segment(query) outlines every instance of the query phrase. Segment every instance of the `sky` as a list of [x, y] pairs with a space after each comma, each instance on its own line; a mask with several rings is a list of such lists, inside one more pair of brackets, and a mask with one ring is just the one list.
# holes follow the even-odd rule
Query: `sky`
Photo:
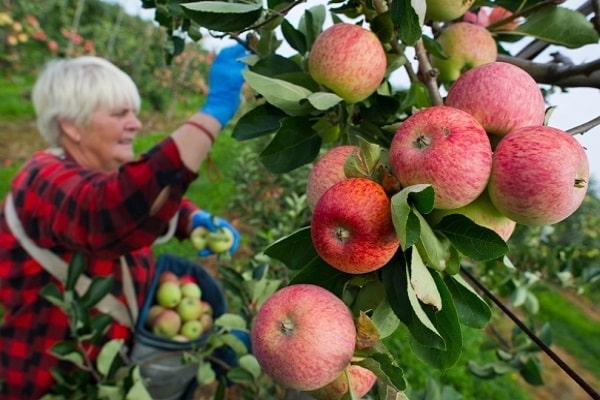
[[[565, 130], [572, 128], [600, 116], [600, 89], [588, 88], [572, 88], [566, 93], [556, 93], [547, 97], [547, 105], [555, 107], [548, 124], [553, 127]], [[590, 166], [590, 172], [594, 181], [600, 180], [600, 125], [581, 135], [574, 136], [586, 149]], [[600, 58], [600, 44], [595, 44], [576, 49], [569, 49], [552, 46], [537, 58], [535, 62], [549, 62], [551, 58], [550, 53], [557, 51], [570, 58], [576, 63], [589, 61]], [[145, 10], [141, 8], [141, 2], [137, 0], [106, 0], [121, 4], [129, 14], [139, 15], [143, 18], [153, 19], [155, 10]], [[203, 46], [208, 50], [217, 50], [222, 46], [231, 44], [233, 42], [210, 38], [208, 34], [203, 41]], [[287, 16], [292, 21], [297, 20], [303, 13], [304, 7], [297, 7]], [[575, 7], [582, 1], [578, 0], [570, 0], [563, 6], [570, 7]], [[282, 47], [282, 54], [284, 53], [286, 48]]]

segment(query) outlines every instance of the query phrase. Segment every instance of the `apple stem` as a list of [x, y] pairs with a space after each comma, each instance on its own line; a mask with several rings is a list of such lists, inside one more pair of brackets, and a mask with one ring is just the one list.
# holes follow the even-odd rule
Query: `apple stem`
[[428, 147], [430, 145], [430, 141], [429, 138], [423, 135], [419, 135], [415, 141], [414, 143], [416, 148], [420, 149], [424, 149]]
[[587, 181], [586, 180], [581, 178], [577, 178], [576, 180], [575, 178], [575, 185], [573, 185], [577, 188], [585, 188], [586, 186]]
[[340, 227], [336, 227], [335, 230], [335, 237], [336, 237], [338, 241], [342, 242], [342, 243], [348, 240], [350, 236], [349, 232], [347, 229]]
[[287, 320], [282, 321], [280, 325], [280, 329], [281, 333], [287, 336], [288, 336], [292, 333], [294, 329], [294, 325], [292, 321], [289, 319], [285, 319]]

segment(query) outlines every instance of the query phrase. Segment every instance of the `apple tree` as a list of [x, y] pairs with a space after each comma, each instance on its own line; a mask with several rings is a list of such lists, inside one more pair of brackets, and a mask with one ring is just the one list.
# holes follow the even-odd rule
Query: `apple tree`
[[[322, 286], [341, 298], [354, 314], [358, 335], [353, 364], [368, 368], [378, 376], [377, 392], [382, 399], [390, 392], [401, 393], [406, 387], [400, 362], [381, 342], [402, 323], [409, 330], [411, 350], [427, 364], [444, 371], [455, 365], [462, 351], [462, 326], [484, 328], [493, 313], [479, 286], [487, 270], [519, 270], [511, 264], [508, 240], [516, 225], [555, 225], [579, 208], [587, 190], [589, 170], [586, 154], [573, 136], [594, 127], [595, 120], [566, 132], [552, 128], [551, 109], [544, 102], [544, 94], [556, 88], [600, 87], [599, 59], [577, 64], [561, 55], [560, 49], [572, 49], [598, 43], [600, 28], [598, 3], [589, 1], [577, 9], [549, 0], [479, 2], [447, 0], [338, 0], [317, 4], [300, 1], [216, 1], [142, 0], [143, 7], [155, 9], [155, 20], [167, 30], [169, 58], [181, 52], [186, 37], [199, 41], [203, 35], [234, 39], [248, 47], [244, 76], [255, 97], [255, 105], [237, 120], [232, 133], [237, 140], [266, 143], [256, 158], [271, 172], [284, 175], [306, 165], [315, 166], [330, 150], [349, 145], [354, 149], [318, 178], [320, 184], [336, 175], [327, 190], [311, 206], [311, 223], [269, 245], [263, 253], [285, 264], [292, 274], [286, 285], [307, 284]], [[371, 181], [385, 193], [384, 212], [367, 209], [376, 195], [364, 181]], [[550, 63], [537, 61], [538, 55], [551, 45], [558, 49]], [[525, 377], [535, 375], [536, 362], [517, 366]], [[505, 140], [521, 129], [524, 139]], [[550, 173], [538, 164], [557, 164]], [[306, 187], [308, 199], [315, 195], [310, 184]], [[348, 28], [334, 35], [331, 26]], [[392, 239], [382, 226], [391, 225]]]

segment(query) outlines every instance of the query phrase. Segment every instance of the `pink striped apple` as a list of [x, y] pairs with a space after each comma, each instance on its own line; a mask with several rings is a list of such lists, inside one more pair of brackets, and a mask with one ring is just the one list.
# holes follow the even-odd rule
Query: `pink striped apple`
[[378, 269], [387, 263], [397, 251], [399, 244], [394, 228], [391, 215], [391, 202], [382, 186], [372, 180], [364, 178], [349, 178], [335, 184], [324, 193], [316, 204], [311, 221], [311, 236], [314, 247], [323, 260], [340, 271], [352, 274], [358, 274], [370, 272]]
[[483, 127], [470, 115], [458, 109], [440, 105], [423, 109], [412, 115], [403, 122], [395, 133], [390, 146], [389, 155], [391, 169], [400, 182], [404, 187], [419, 184], [431, 184], [435, 192], [434, 208], [453, 209], [465, 206], [474, 200], [485, 190], [491, 169], [492, 151], [489, 139]]
[[263, 303], [256, 316], [252, 329], [251, 336], [253, 353], [264, 372], [284, 387], [304, 391], [314, 390], [323, 387], [338, 377], [350, 362], [354, 353], [356, 338], [356, 330], [351, 313], [343, 301], [328, 290], [314, 284], [297, 284], [284, 287], [273, 294]]
[[310, 395], [317, 400], [341, 400], [351, 387], [353, 398], [364, 398], [375, 383], [378, 377], [370, 370], [358, 365], [349, 365], [340, 376], [333, 381], [322, 388], [309, 392]]
[[522, 69], [509, 63], [496, 61], [473, 68], [462, 74], [450, 87], [445, 101], [445, 105], [460, 109], [474, 116], [488, 133], [502, 136], [515, 129], [526, 126], [542, 125], [545, 117], [545, 104], [541, 91], [536, 82], [529, 74]]
[[488, 189], [491, 200], [498, 210], [518, 223], [537, 226], [553, 224], [562, 221], [573, 213], [581, 204], [586, 194], [589, 180], [589, 163], [584, 149], [580, 143], [572, 136], [561, 130], [546, 126], [533, 126], [516, 129], [501, 139], [494, 152], [492, 168]]
[[316, 39], [309, 54], [308, 63], [309, 73], [315, 81], [325, 86], [349, 103], [353, 103], [363, 100], [371, 95], [379, 87], [385, 75], [387, 63], [385, 52], [383, 47], [377, 36], [369, 30], [354, 24], [346, 23], [337, 23], [323, 31]]

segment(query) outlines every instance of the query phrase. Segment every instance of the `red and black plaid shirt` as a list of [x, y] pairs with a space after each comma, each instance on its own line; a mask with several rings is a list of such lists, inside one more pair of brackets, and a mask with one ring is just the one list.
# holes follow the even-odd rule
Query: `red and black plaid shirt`
[[[183, 165], [174, 142], [168, 138], [138, 160], [124, 165], [117, 173], [96, 172], [83, 168], [67, 157], [60, 158], [47, 152], [37, 152], [14, 179], [11, 189], [18, 216], [28, 235], [38, 246], [49, 249], [67, 261], [76, 250], [88, 255], [89, 264], [85, 272], [89, 277], [114, 275], [113, 294], [126, 304], [121, 288], [122, 281], [119, 257], [126, 254], [140, 306], [155, 268], [150, 246], [156, 238], [165, 232], [170, 219], [179, 209], [180, 213], [177, 235], [180, 239], [186, 237], [190, 214], [198, 208], [182, 196], [197, 175]], [[8, 228], [2, 203], [0, 210], [0, 302], [6, 310], [4, 320], [0, 322], [0, 383], [0, 399], [7, 400], [37, 399], [48, 392], [53, 382], [49, 368], [63, 364], [46, 352], [53, 344], [70, 336], [64, 313], [38, 294], [47, 283], [58, 282], [21, 248]], [[149, 215], [150, 206], [166, 186], [170, 187], [169, 196], [164, 206], [153, 216]], [[106, 335], [106, 340], [117, 338], [131, 339], [131, 332], [125, 327], [115, 323]]]

